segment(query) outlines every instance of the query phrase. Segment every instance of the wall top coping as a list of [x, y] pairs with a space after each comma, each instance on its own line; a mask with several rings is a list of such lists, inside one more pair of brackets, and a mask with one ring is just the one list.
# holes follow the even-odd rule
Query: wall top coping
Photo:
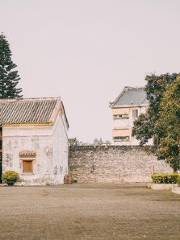
[[78, 146], [70, 146], [70, 150], [72, 151], [85, 150], [108, 150], [112, 149], [123, 150], [147, 150], [151, 151], [155, 148], [152, 146], [143, 146], [131, 145], [132, 146], [123, 145], [125, 146], [121, 145], [122, 146], [116, 145], [82, 145]]

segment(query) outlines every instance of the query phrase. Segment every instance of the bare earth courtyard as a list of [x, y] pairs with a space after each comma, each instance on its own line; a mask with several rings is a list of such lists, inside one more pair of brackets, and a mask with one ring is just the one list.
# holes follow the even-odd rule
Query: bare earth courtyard
[[0, 187], [0, 239], [7, 240], [14, 239], [23, 240], [56, 240], [77, 240], [91, 240], [95, 239], [102, 240], [120, 239], [125, 240], [129, 239], [170, 240], [180, 240], [180, 196], [167, 191], [153, 191], [141, 185], [131, 185], [93, 184], [83, 185], [76, 184], [72, 185], [64, 185], [56, 187]]

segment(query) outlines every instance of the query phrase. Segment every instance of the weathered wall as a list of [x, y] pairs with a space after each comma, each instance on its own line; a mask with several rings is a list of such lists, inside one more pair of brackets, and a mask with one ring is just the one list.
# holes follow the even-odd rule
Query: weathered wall
[[56, 164], [56, 166], [54, 169], [54, 173], [56, 173], [55, 178], [57, 183], [64, 183], [64, 177], [67, 173], [68, 175], [68, 140], [67, 131], [65, 123], [65, 121], [62, 116], [63, 115], [59, 115], [57, 119], [56, 123], [53, 129], [53, 160]]
[[[35, 126], [3, 127], [3, 172], [10, 170], [14, 170], [19, 173], [21, 180], [28, 184], [60, 184], [64, 182], [64, 176], [68, 171], [68, 141], [66, 131], [63, 124], [63, 120], [61, 117], [57, 117], [57, 120], [54, 126]], [[33, 173], [23, 173], [22, 164], [23, 159], [18, 155], [22, 151], [32, 151], [36, 153], [36, 157], [33, 161]]]
[[172, 169], [162, 160], [157, 160], [156, 156], [150, 152], [141, 147], [137, 146], [100, 146], [96, 147], [92, 146], [80, 146], [76, 147], [71, 147], [69, 155], [69, 166], [74, 178], [76, 178], [79, 183], [98, 182], [113, 182], [117, 183], [122, 182], [147, 182], [151, 181], [150, 175], [154, 172], [172, 172]]

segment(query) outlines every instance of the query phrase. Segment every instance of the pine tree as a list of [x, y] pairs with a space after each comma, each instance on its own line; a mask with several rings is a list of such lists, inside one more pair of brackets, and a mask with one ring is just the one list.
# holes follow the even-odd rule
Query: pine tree
[[23, 96], [21, 95], [22, 89], [17, 87], [18, 83], [19, 83], [20, 77], [18, 74], [18, 71], [14, 69], [18, 66], [15, 64], [14, 64], [11, 58], [12, 54], [10, 49], [8, 41], [7, 41], [5, 36], [2, 33], [0, 36], [0, 98], [20, 98]]

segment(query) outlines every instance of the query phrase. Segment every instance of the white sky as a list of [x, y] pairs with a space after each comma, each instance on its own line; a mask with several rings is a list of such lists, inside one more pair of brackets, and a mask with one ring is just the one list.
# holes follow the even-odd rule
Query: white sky
[[124, 86], [141, 86], [145, 84], [144, 78], [146, 74], [151, 73], [180, 72], [179, 59], [180, 53], [180, 0], [174, 0], [25, 0], [0, 0], [0, 31], [6, 35], [11, 47], [14, 61], [18, 66], [24, 97], [62, 96], [70, 124], [70, 137], [75, 137], [86, 142], [91, 142], [94, 138], [101, 137], [105, 140], [111, 139], [111, 112], [108, 105], [120, 92]]

